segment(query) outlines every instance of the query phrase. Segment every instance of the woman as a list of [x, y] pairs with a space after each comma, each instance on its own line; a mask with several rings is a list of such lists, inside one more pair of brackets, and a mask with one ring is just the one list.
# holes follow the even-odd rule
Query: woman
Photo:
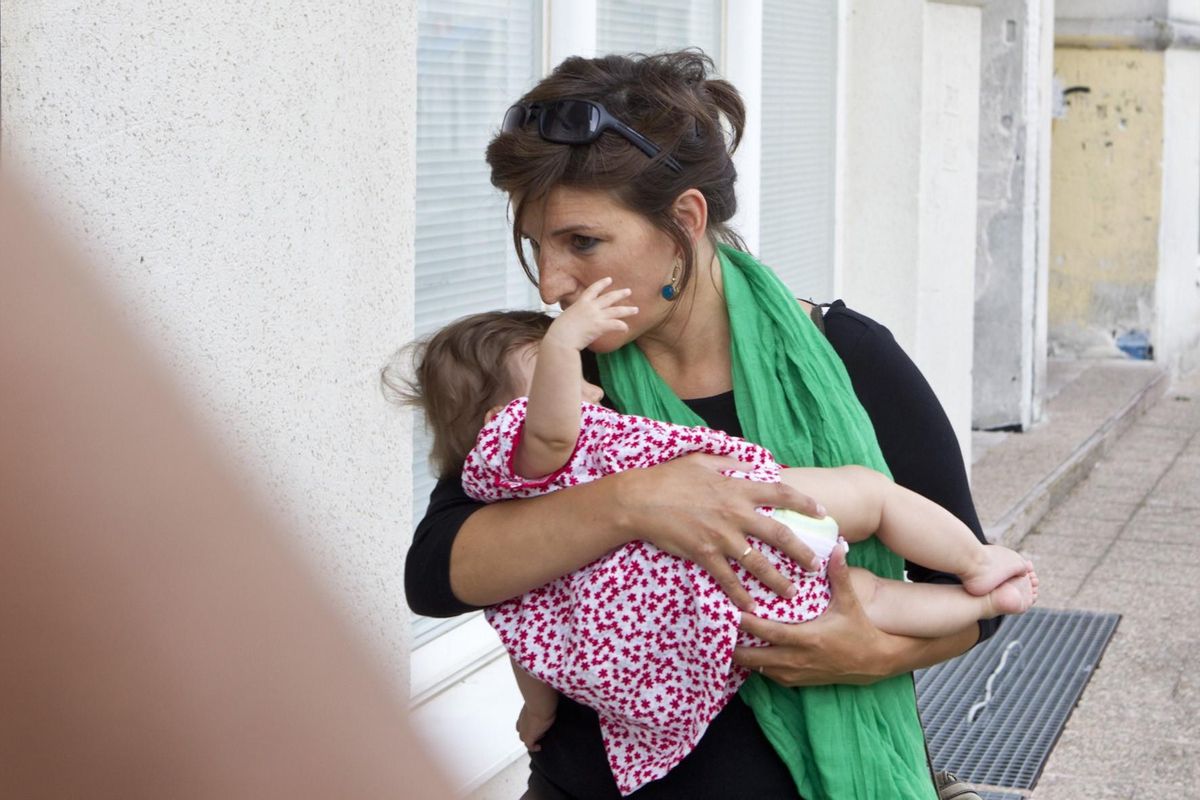
[[[944, 505], [982, 537], [954, 435], [929, 387], [883, 327], [837, 303], [825, 315], [791, 299], [752, 257], [716, 243], [737, 240], [726, 226], [736, 207], [731, 153], [741, 136], [745, 112], [733, 86], [707, 77], [712, 63], [696, 52], [637, 58], [569, 59], [513, 106], [487, 152], [493, 182], [512, 198], [515, 245], [544, 302], [569, 306], [593, 281], [606, 276], [633, 290], [627, 333], [607, 335], [590, 346], [597, 357], [588, 367], [621, 411], [707, 425], [764, 443], [791, 464], [861, 463], [892, 471], [896, 481]], [[666, 777], [639, 790], [633, 797], [933, 797], [908, 672], [961, 654], [990, 630], [978, 625], [936, 641], [890, 636], [869, 625], [844, 575], [831, 566], [834, 602], [822, 620], [797, 626], [774, 625], [745, 614], [744, 628], [774, 645], [737, 653], [738, 662], [761, 673], [712, 723], [697, 749]], [[706, 567], [745, 612], [753, 610], [729, 563], [732, 558], [781, 595], [790, 585], [746, 544], [748, 536], [770, 542], [805, 564], [813, 555], [781, 525], [754, 512], [762, 504], [816, 513], [816, 501], [785, 487], [724, 478], [719, 471], [735, 466], [725, 459], [696, 455], [538, 498], [483, 506], [468, 500], [456, 480], [440, 482], [414, 537], [405, 572], [409, 604], [420, 614], [447, 616], [503, 601], [572, 571], [630, 540], [641, 539]], [[555, 723], [532, 756], [531, 795], [548, 798], [610, 798], [619, 796], [603, 755], [595, 713], [563, 698]], [[894, 577], [904, 565], [881, 548], [856, 547], [850, 560]], [[947, 580], [911, 566], [915, 580]]]

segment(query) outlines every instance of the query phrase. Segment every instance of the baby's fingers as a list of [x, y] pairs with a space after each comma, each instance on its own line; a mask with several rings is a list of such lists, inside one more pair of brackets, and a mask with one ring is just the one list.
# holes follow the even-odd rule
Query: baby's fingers
[[586, 288], [579, 299], [587, 299], [596, 297], [606, 288], [613, 283], [613, 277], [603, 277], [593, 283]]
[[596, 295], [596, 302], [599, 307], [604, 308], [612, 305], [628, 297], [632, 294], [632, 290], [628, 288], [621, 288], [601, 292]]
[[632, 316], [638, 313], [638, 307], [634, 306], [614, 306], [605, 310], [605, 315], [610, 318], [619, 319]]

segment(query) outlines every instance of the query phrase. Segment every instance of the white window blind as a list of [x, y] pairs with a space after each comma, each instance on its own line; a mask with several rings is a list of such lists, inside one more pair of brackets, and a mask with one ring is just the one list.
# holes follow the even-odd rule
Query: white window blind
[[760, 258], [776, 271], [797, 297], [828, 301], [833, 288], [837, 53], [837, 0], [797, 3], [786, 0], [764, 0], [762, 44], [762, 106]]
[[717, 62], [720, 58], [721, 32], [721, 0], [653, 0], [646, 2], [631, 0], [599, 0], [597, 7], [597, 51], [602, 54], [652, 53], [679, 49], [690, 46], [699, 47]]
[[[506, 212], [506, 198], [491, 186], [483, 152], [498, 128], [505, 110], [534, 83], [540, 63], [541, 3], [533, 0], [420, 0], [418, 7], [417, 154], [415, 308], [415, 332], [419, 337], [465, 314], [501, 308], [537, 307], [537, 295], [516, 262]], [[414, 516], [421, 519], [435, 481], [427, 462], [431, 442], [420, 417], [414, 420]], [[418, 644], [462, 619], [446, 622], [418, 618], [415, 631]]]

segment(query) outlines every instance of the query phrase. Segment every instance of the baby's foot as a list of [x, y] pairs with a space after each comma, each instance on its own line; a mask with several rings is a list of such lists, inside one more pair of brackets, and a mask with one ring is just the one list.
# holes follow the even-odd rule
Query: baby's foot
[[1037, 595], [1036, 573], [1031, 572], [1009, 579], [989, 593], [988, 598], [992, 616], [1021, 614], [1029, 610], [1036, 603]]
[[972, 569], [960, 575], [964, 587], [968, 593], [978, 596], [986, 595], [1009, 579], [1025, 575], [1033, 566], [1018, 553], [1008, 548], [997, 545], [984, 545], [980, 556]]

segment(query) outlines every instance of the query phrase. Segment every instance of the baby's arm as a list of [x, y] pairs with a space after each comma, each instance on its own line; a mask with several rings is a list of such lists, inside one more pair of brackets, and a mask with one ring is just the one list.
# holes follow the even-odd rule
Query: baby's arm
[[537, 743], [545, 733], [554, 723], [559, 696], [557, 691], [547, 684], [539, 680], [521, 668], [515, 660], [510, 659], [511, 664], [524, 704], [517, 721], [516, 729], [522, 742], [529, 751], [536, 751], [540, 749]]
[[589, 286], [576, 301], [554, 320], [539, 346], [529, 397], [524, 428], [514, 456], [514, 468], [519, 475], [530, 478], [540, 477], [555, 472], [566, 464], [574, 451], [580, 428], [580, 411], [583, 383], [580, 351], [605, 333], [628, 331], [622, 318], [636, 313], [636, 307], [614, 305], [631, 294], [629, 289], [605, 291], [613, 279], [604, 278]]

